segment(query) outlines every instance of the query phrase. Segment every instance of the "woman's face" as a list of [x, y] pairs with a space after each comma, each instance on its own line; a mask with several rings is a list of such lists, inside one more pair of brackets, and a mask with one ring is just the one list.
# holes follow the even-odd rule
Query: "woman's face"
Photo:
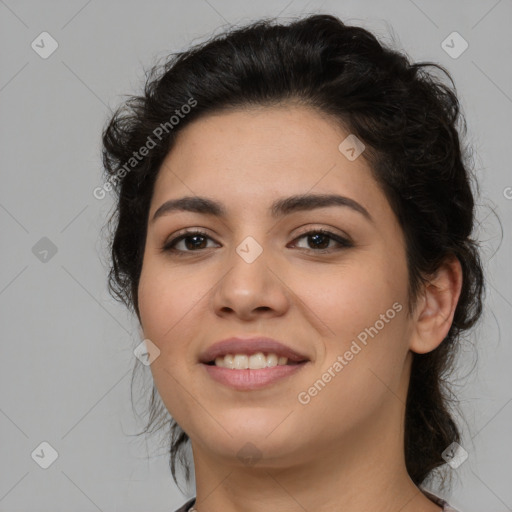
[[[333, 121], [306, 107], [282, 106], [229, 112], [205, 117], [186, 126], [159, 171], [150, 208], [146, 243], [139, 289], [139, 309], [144, 336], [161, 350], [151, 367], [155, 385], [170, 414], [190, 436], [194, 450], [231, 462], [251, 450], [272, 465], [286, 464], [364, 440], [366, 444], [382, 434], [391, 419], [402, 415], [409, 374], [412, 320], [406, 315], [408, 280], [403, 234], [386, 198], [372, 176], [363, 154], [356, 158], [358, 149], [342, 130]], [[287, 376], [255, 389], [238, 389], [214, 379], [199, 356], [215, 342], [236, 336], [246, 338], [262, 336], [273, 338], [306, 357], [308, 361]], [[206, 198], [221, 205], [225, 216], [202, 212], [170, 209], [153, 218], [163, 203], [185, 197]], [[310, 195], [335, 195], [347, 198], [346, 202], [319, 207], [313, 202], [297, 202], [298, 207], [272, 210], [273, 204], [293, 196], [303, 199]], [[189, 237], [176, 242], [168, 251], [161, 248], [186, 230], [190, 231]], [[232, 372], [251, 370], [219, 369]], [[207, 235], [193, 235], [198, 230]]]

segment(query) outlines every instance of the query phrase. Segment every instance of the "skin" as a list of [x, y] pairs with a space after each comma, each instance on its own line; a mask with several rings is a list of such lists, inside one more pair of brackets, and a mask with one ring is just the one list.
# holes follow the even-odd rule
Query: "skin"
[[[190, 437], [196, 473], [197, 508], [199, 512], [238, 511], [257, 512], [272, 510], [283, 512], [328, 511], [432, 512], [442, 510], [416, 488], [406, 471], [403, 446], [405, 402], [413, 352], [424, 353], [437, 348], [449, 331], [461, 286], [461, 268], [457, 259], [447, 260], [421, 294], [414, 311], [407, 311], [408, 282], [403, 233], [382, 190], [374, 179], [364, 155], [351, 162], [337, 148], [348, 134], [330, 118], [304, 106], [285, 104], [279, 106], [233, 110], [201, 118], [184, 128], [160, 169], [150, 207], [147, 237], [139, 289], [139, 308], [142, 331], [161, 351], [151, 366], [156, 387], [168, 411]], [[299, 372], [264, 389], [240, 392], [213, 381], [198, 361], [199, 354], [216, 341], [237, 335], [262, 335], [272, 337], [307, 355], [310, 360]], [[276, 220], [269, 213], [270, 204], [276, 199], [304, 193], [336, 193], [354, 199], [370, 213], [373, 222], [349, 207], [335, 206], [292, 213]], [[309, 389], [350, 347], [357, 335], [377, 322], [396, 302], [404, 307], [362, 349], [305, 405], [298, 401], [298, 394]], [[222, 202], [228, 212], [225, 219], [194, 212], [173, 211], [152, 221], [153, 214], [165, 201], [185, 196], [205, 196]], [[160, 248], [184, 228], [201, 228], [209, 237], [178, 242], [182, 257]], [[264, 250], [254, 262], [248, 264], [235, 250], [248, 235], [254, 238]], [[340, 247], [330, 238], [312, 239], [301, 234], [321, 228], [351, 239], [353, 247]], [[236, 455], [250, 442], [261, 458], [248, 465]], [[332, 250], [329, 254], [319, 252], [318, 246]]]

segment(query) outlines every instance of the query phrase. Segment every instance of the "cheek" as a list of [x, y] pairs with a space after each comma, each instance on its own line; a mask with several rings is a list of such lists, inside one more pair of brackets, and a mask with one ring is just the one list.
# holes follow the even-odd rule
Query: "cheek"
[[[151, 339], [162, 349], [169, 350], [169, 340], [175, 338], [179, 332], [180, 320], [186, 318], [187, 313], [191, 311], [200, 299], [201, 293], [201, 288], [200, 284], [195, 276], [188, 274], [186, 279], [180, 279], [180, 272], [166, 267], [152, 258], [147, 258], [144, 262], [139, 283], [138, 300], [142, 326], [146, 337]], [[172, 343], [173, 348], [178, 348], [180, 343]]]
[[294, 286], [299, 296], [304, 297], [304, 302], [320, 321], [316, 321], [318, 325], [322, 325], [323, 340], [319, 347], [323, 352], [320, 356], [323, 370], [330, 368], [338, 359], [338, 355], [344, 357], [342, 372], [348, 380], [341, 384], [342, 379], [336, 380], [342, 386], [349, 386], [344, 390], [353, 389], [349, 394], [359, 396], [358, 388], [370, 385], [369, 379], [378, 382], [370, 370], [390, 384], [396, 379], [400, 379], [400, 370], [407, 352], [407, 334], [408, 324], [406, 316], [407, 286], [407, 271], [404, 262], [402, 267], [400, 259], [393, 262], [381, 251], [382, 257], [375, 257], [375, 253], [362, 255], [347, 261], [345, 266], [326, 268], [315, 273], [315, 280], [299, 281]]
[[187, 382], [188, 376], [193, 361], [190, 351], [190, 342], [194, 335], [190, 330], [190, 319], [197, 314], [202, 305], [201, 298], [204, 294], [196, 276], [190, 275], [180, 278], [179, 273], [148, 257], [144, 264], [139, 282], [138, 297], [139, 309], [144, 337], [151, 340], [161, 351], [150, 367], [155, 385], [166, 408], [181, 425], [187, 425], [188, 418], [194, 417], [193, 407], [195, 402], [190, 400], [189, 394], [183, 391], [183, 383]]
[[403, 305], [407, 292], [407, 277], [404, 269], [397, 268], [391, 269], [385, 262], [378, 259], [358, 255], [354, 260], [348, 260], [341, 266], [336, 267], [327, 265], [323, 268], [319, 266], [315, 271], [314, 278], [306, 279], [298, 274], [296, 281], [292, 286], [296, 293], [310, 309], [323, 323], [330, 337], [343, 340], [356, 335], [364, 328], [374, 324], [396, 301]]
[[144, 336], [152, 341], [160, 350], [163, 357], [151, 366], [156, 368], [165, 363], [167, 369], [181, 373], [187, 365], [196, 363], [193, 345], [197, 345], [204, 333], [204, 319], [211, 315], [209, 293], [218, 280], [218, 273], [206, 270], [192, 270], [186, 266], [174, 265], [167, 261], [149, 256], [145, 259], [139, 282], [138, 301], [142, 327]]
[[145, 336], [158, 344], [158, 342], [168, 328], [172, 325], [174, 308], [172, 308], [172, 302], [175, 294], [172, 288], [167, 286], [167, 280], [165, 275], [160, 275], [150, 263], [145, 262], [142, 271], [139, 283], [138, 294], [138, 301], [141, 321]]
[[405, 278], [402, 273], [395, 273], [393, 280], [384, 270], [385, 266], [360, 261], [336, 270], [326, 270], [325, 275], [316, 273], [313, 287], [297, 281], [296, 286], [302, 286], [301, 295], [308, 298], [304, 300], [325, 327], [325, 334], [317, 345], [320, 351], [318, 370], [301, 390], [303, 400], [310, 400], [309, 404], [298, 409], [310, 417], [319, 415], [327, 418], [321, 428], [327, 437], [342, 425], [347, 428], [373, 415], [390, 399], [398, 408], [401, 402], [396, 400], [401, 382], [407, 348], [406, 337]]

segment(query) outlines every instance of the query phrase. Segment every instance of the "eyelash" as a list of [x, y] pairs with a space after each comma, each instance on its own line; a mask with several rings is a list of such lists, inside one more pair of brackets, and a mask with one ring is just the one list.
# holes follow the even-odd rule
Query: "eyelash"
[[[301, 234], [292, 241], [295, 241], [310, 235], [319, 234], [324, 235], [338, 243], [341, 247], [326, 249], [309, 249], [299, 248], [306, 251], [312, 251], [313, 253], [326, 254], [345, 249], [353, 246], [353, 243], [349, 240], [324, 229], [314, 229]], [[193, 236], [199, 236], [213, 240], [206, 232], [199, 230], [190, 230], [183, 233], [166, 242], [161, 249], [162, 252], [168, 252], [181, 257], [186, 255], [188, 253], [199, 252], [203, 249], [193, 250], [188, 250], [184, 251], [175, 249], [174, 246], [180, 241]]]

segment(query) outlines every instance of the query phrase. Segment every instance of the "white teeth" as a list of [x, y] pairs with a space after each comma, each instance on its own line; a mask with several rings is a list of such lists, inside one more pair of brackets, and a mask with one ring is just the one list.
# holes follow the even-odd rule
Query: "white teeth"
[[257, 353], [250, 356], [248, 362], [248, 367], [251, 369], [261, 369], [266, 367], [267, 365], [267, 361], [265, 355], [262, 353]]
[[234, 358], [233, 364], [233, 368], [238, 369], [247, 369], [249, 366], [248, 362], [249, 364], [248, 356], [246, 355], [235, 355]]
[[[275, 354], [268, 354], [267, 357], [267, 367], [273, 367], [278, 365], [278, 356]], [[286, 362], [286, 358], [282, 358], [285, 362], [280, 364], [286, 364], [287, 360]]]
[[217, 357], [215, 360], [215, 366], [224, 367], [234, 369], [260, 369], [268, 367], [273, 367], [279, 365], [285, 365], [288, 363], [288, 359], [283, 356], [278, 357], [275, 353], [270, 353], [266, 355], [261, 352], [259, 352], [249, 356], [242, 354], [234, 354], [236, 355], [229, 354], [223, 357]]

